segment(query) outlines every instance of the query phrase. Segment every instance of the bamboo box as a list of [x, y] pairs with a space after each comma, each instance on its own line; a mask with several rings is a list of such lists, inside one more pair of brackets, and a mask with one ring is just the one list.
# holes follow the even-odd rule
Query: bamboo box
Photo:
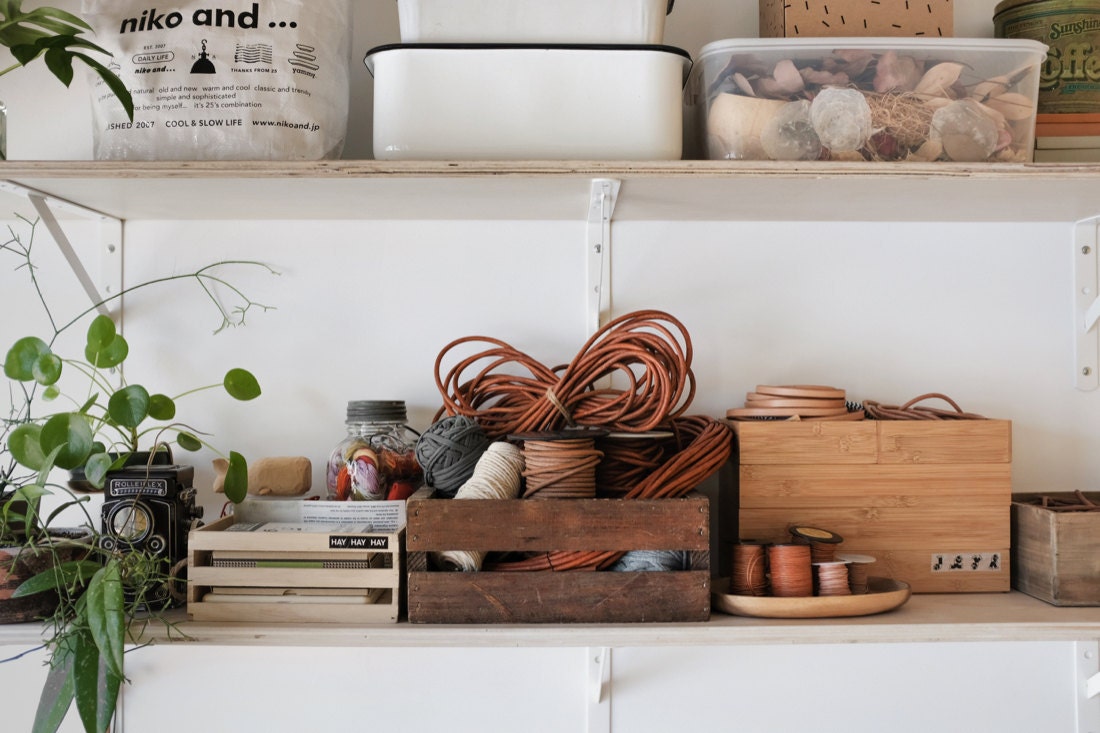
[[[1063, 512], [1053, 511], [1030, 501], [1041, 496], [1072, 499], [1073, 493], [1049, 493], [1045, 494], [1016, 494], [1012, 506], [1013, 588], [1057, 606], [1100, 606], [1100, 512]], [[1085, 493], [1088, 499], [1100, 505], [1100, 493]]]
[[355, 531], [353, 527], [309, 527], [307, 531], [240, 531], [232, 529], [237, 518], [230, 516], [190, 532], [188, 542], [187, 615], [193, 621], [226, 621], [320, 623], [396, 623], [400, 612], [404, 530], [390, 533], [367, 533]]
[[[674, 499], [557, 499], [471, 500], [432, 498], [431, 490], [423, 489], [409, 499], [407, 512], [408, 588], [408, 618], [411, 623], [489, 624], [508, 623], [598, 623], [707, 621], [710, 612], [709, 499], [696, 494]], [[688, 552], [690, 571], [565, 571], [541, 570], [519, 572], [488, 570], [465, 572], [441, 570], [432, 561], [432, 553], [448, 550], [498, 552], [675, 550]]]
[[844, 538], [838, 551], [872, 556], [877, 561], [868, 568], [870, 574], [905, 581], [918, 593], [1009, 591], [1010, 587], [1011, 422], [1000, 420], [866, 420], [862, 421], [785, 421], [733, 422], [738, 444], [738, 533], [741, 540], [790, 542], [789, 528], [798, 525], [829, 529]]

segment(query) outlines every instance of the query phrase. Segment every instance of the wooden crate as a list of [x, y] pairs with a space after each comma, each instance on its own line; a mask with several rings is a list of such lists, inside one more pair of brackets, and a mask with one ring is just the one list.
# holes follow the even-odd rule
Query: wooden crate
[[[1100, 512], [1054, 512], [1029, 501], [1042, 495], [1071, 500], [1073, 493], [1050, 493], [1045, 494], [1016, 494], [1012, 504], [1012, 548], [1013, 560], [1012, 579], [1014, 588], [1057, 606], [1100, 606]], [[1100, 493], [1085, 493], [1089, 500], [1100, 504]]]
[[338, 531], [280, 532], [227, 531], [236, 519], [230, 516], [190, 532], [188, 543], [187, 616], [194, 621], [300, 622], [305, 623], [397, 623], [401, 602], [403, 532], [369, 534]]
[[789, 540], [790, 525], [820, 526], [844, 537], [841, 551], [875, 556], [869, 574], [904, 580], [918, 593], [1004, 591], [1010, 590], [1011, 422], [1000, 420], [956, 420], [936, 421], [868, 420], [864, 421], [733, 422], [738, 444], [738, 525], [740, 538], [772, 542]]
[[[704, 621], [710, 617], [709, 504], [706, 497], [694, 494], [685, 498], [652, 500], [600, 499], [455, 500], [435, 498], [424, 489], [408, 500], [408, 619], [414, 623], [594, 623]], [[432, 568], [429, 553], [448, 550], [529, 552], [663, 550], [690, 551], [691, 571], [614, 572], [610, 571], [448, 572]]]

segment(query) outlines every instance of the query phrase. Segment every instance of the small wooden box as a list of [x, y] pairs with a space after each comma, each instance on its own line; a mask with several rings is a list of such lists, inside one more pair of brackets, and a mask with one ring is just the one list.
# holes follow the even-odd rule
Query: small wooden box
[[917, 593], [1006, 591], [1010, 590], [1011, 422], [1000, 420], [949, 420], [939, 421], [869, 420], [861, 421], [733, 422], [738, 444], [738, 524], [740, 538], [769, 542], [790, 541], [789, 526], [815, 526], [834, 531], [844, 539], [839, 551], [874, 556], [878, 561], [869, 568], [870, 574], [906, 581]]
[[923, 0], [919, 2], [909, 2], [905, 0], [759, 0], [760, 38], [868, 36], [909, 36], [952, 37], [954, 16], [952, 0]]
[[[710, 614], [709, 501], [698, 494], [674, 499], [564, 499], [462, 500], [431, 498], [430, 490], [422, 490], [408, 500], [408, 619], [414, 623], [594, 623], [706, 621]], [[614, 571], [448, 572], [431, 568], [429, 553], [448, 550], [485, 551], [602, 551], [667, 550], [690, 551], [691, 571], [620, 572]]]
[[[1042, 496], [1071, 499], [1074, 494], [1066, 493], [1016, 494], [1012, 506], [1013, 588], [1057, 606], [1100, 606], [1100, 512], [1055, 512], [1029, 501]], [[1100, 493], [1085, 493], [1089, 500], [1100, 504]]]
[[324, 530], [293, 532], [230, 531], [236, 519], [231, 515], [189, 533], [187, 615], [193, 621], [299, 622], [304, 623], [396, 623], [399, 616], [403, 570], [401, 561], [404, 530], [392, 533], [362, 533]]

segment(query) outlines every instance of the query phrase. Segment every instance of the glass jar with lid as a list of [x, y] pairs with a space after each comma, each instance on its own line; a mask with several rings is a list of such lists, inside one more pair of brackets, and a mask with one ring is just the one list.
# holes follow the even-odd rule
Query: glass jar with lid
[[327, 498], [331, 500], [368, 500], [405, 499], [421, 485], [422, 472], [415, 456], [415, 447], [418, 434], [407, 425], [407, 409], [404, 401], [368, 401], [348, 401], [346, 417], [346, 435], [330, 454], [326, 472]]

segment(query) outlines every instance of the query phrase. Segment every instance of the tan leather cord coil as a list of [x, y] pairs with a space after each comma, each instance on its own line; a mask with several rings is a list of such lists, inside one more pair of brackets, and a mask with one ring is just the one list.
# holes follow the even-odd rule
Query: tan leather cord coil
[[[654, 309], [629, 313], [613, 320], [591, 337], [570, 364], [549, 368], [501, 340], [480, 336], [465, 337], [451, 342], [440, 353], [435, 362], [436, 383], [445, 404], [436, 416], [437, 421], [443, 414], [472, 416], [490, 437], [553, 430], [572, 425], [593, 426], [619, 431], [642, 432], [651, 430], [682, 414], [694, 396], [695, 382], [690, 366], [692, 355], [690, 338], [680, 322], [668, 314]], [[471, 344], [488, 344], [488, 348], [459, 360], [443, 375], [441, 366], [454, 351]], [[595, 386], [602, 380], [615, 375], [624, 377], [629, 389], [615, 389]]]
[[[884, 405], [878, 402], [871, 400], [864, 401], [864, 410], [870, 418], [883, 420], [937, 420], [960, 419], [986, 419], [984, 416], [963, 411], [959, 405], [949, 397], [941, 393], [927, 393], [918, 396], [900, 406]], [[916, 404], [929, 399], [939, 399], [949, 404], [953, 410], [923, 406]]]

